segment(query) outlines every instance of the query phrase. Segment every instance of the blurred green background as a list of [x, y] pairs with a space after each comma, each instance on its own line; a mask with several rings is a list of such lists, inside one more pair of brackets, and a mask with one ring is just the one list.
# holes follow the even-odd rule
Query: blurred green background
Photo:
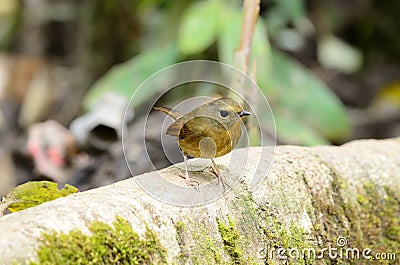
[[[171, 64], [194, 59], [208, 59], [233, 64], [234, 51], [239, 45], [243, 2], [234, 0], [178, 0], [174, 1], [160, 0], [1, 0], [0, 6], [0, 129], [1, 153], [10, 160], [14, 168], [24, 168], [28, 171], [35, 167], [23, 153], [27, 129], [30, 125], [49, 119], [55, 120], [66, 126], [75, 118], [90, 110], [106, 92], [113, 91], [128, 98], [143, 81], [157, 71]], [[400, 1], [358, 0], [354, 1], [334, 0], [263, 0], [254, 38], [252, 56], [256, 66], [256, 81], [270, 103], [275, 118], [278, 143], [304, 145], [341, 144], [353, 139], [366, 138], [384, 138], [400, 136], [400, 40]], [[134, 107], [138, 107], [155, 95], [158, 91], [148, 91]]]

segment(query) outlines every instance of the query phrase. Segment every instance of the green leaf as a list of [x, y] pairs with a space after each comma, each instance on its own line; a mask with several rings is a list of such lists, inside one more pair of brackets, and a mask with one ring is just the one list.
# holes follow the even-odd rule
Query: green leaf
[[270, 42], [267, 35], [267, 29], [260, 19], [256, 26], [255, 31], [252, 48], [252, 57], [254, 61], [255, 59], [256, 73], [255, 71], [256, 76], [260, 74], [268, 74], [271, 69], [271, 49]]
[[16, 187], [3, 199], [2, 204], [6, 204], [11, 212], [15, 212], [23, 210], [40, 204], [49, 201], [72, 194], [78, 192], [78, 189], [70, 185], [66, 184], [63, 189], [58, 189], [58, 184], [54, 182], [46, 181], [31, 181]]
[[286, 13], [289, 18], [294, 22], [298, 21], [300, 19], [306, 15], [305, 10], [305, 4], [303, 0], [275, 0], [276, 3], [279, 9]]
[[[175, 46], [172, 45], [155, 49], [154, 48], [148, 49], [124, 63], [113, 67], [110, 71], [100, 78], [89, 90], [84, 99], [83, 105], [86, 110], [90, 109], [96, 101], [100, 99], [106, 92], [112, 91], [123, 95], [129, 100], [140, 84], [153, 74], [165, 67], [166, 67], [177, 62], [178, 54]], [[147, 90], [138, 95], [133, 105], [136, 107], [152, 96], [157, 91]]]
[[[343, 105], [327, 86], [313, 75], [307, 69], [283, 54], [273, 50], [272, 55], [272, 64], [271, 73], [265, 75], [258, 72], [257, 78], [260, 86], [264, 93], [270, 101], [273, 111], [276, 109], [279, 111], [283, 110], [289, 114], [293, 119], [303, 123], [313, 129], [316, 133], [329, 140], [342, 140], [350, 133], [350, 124]], [[302, 132], [292, 131], [297, 134]]]
[[286, 27], [289, 21], [289, 19], [285, 12], [278, 7], [280, 6], [274, 6], [272, 7], [266, 11], [265, 18], [265, 22], [269, 32], [270, 36], [271, 37], [277, 34], [281, 30]]
[[241, 13], [238, 11], [234, 11], [227, 9], [222, 20], [221, 29], [218, 37], [218, 49], [219, 61], [232, 65], [234, 64], [234, 54], [235, 50], [239, 47], [242, 19]]
[[301, 144], [309, 146], [318, 145], [324, 145], [329, 143], [324, 137], [298, 119], [289, 115], [283, 111], [277, 110], [274, 113], [275, 124], [277, 133], [279, 140], [285, 143], [290, 144]]
[[22, 4], [20, 1], [10, 0], [2, 0], [0, 3], [0, 49], [4, 50], [12, 47], [19, 24], [21, 21], [21, 16]]
[[220, 8], [218, 0], [208, 0], [204, 1], [199, 1], [190, 6], [185, 12], [182, 19], [178, 33], [178, 45], [181, 53], [187, 55], [195, 54], [201, 52], [210, 46], [215, 41], [218, 27], [218, 19], [220, 15]]

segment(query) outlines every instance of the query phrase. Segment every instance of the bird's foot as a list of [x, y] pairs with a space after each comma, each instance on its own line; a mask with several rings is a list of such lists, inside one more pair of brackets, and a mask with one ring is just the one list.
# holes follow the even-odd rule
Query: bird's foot
[[179, 175], [180, 177], [184, 178], [187, 185], [190, 186], [198, 187], [200, 184], [200, 182], [196, 180], [190, 178], [187, 172], [185, 172], [185, 175], [180, 172]]

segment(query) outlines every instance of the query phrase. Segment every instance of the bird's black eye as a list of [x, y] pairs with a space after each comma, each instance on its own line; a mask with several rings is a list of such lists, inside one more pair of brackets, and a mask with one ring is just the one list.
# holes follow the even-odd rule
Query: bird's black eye
[[223, 117], [227, 117], [229, 113], [227, 113], [229, 112], [225, 110], [221, 110], [220, 113], [221, 116]]

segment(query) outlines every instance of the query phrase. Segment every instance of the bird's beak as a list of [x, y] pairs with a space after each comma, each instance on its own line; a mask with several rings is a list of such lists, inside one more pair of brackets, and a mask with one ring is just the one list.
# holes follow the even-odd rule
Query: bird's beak
[[238, 114], [240, 117], [247, 116], [251, 115], [251, 113], [246, 111], [242, 111], [238, 112]]

